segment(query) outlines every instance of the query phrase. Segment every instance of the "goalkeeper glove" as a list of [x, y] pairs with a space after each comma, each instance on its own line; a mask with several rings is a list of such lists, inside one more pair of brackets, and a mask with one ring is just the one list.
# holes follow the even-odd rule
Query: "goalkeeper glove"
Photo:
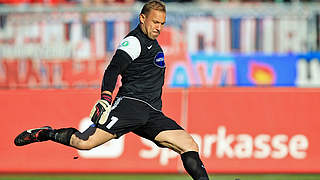
[[94, 124], [98, 124], [98, 123], [102, 125], [107, 121], [108, 117], [109, 114], [111, 110], [111, 106], [112, 96], [109, 94], [101, 94], [101, 99], [97, 101], [97, 102], [92, 109], [90, 115], [91, 120]]

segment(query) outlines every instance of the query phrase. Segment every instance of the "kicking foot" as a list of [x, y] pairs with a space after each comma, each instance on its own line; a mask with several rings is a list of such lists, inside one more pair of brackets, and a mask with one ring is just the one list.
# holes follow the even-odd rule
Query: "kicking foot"
[[43, 131], [53, 130], [50, 126], [47, 126], [43, 127], [34, 129], [30, 129], [25, 131], [20, 134], [15, 138], [14, 142], [16, 146], [23, 146], [31, 143], [45, 141], [48, 139], [43, 139], [39, 138], [39, 133]]

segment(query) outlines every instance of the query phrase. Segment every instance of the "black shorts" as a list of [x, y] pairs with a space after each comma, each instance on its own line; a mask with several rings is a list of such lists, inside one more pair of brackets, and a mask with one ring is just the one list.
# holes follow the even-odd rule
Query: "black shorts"
[[180, 126], [173, 120], [164, 115], [161, 111], [156, 110], [149, 105], [144, 102], [137, 100], [123, 97], [121, 98], [117, 98], [113, 105], [107, 121], [103, 124], [97, 124], [96, 127], [115, 135], [119, 138], [121, 136], [129, 132], [132, 132], [140, 136], [153, 141], [158, 134], [163, 131], [168, 130], [180, 130], [184, 129]]

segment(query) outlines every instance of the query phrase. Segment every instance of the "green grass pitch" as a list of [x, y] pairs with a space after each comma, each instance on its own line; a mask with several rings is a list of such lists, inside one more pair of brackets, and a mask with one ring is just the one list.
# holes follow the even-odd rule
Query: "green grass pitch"
[[[16, 175], [12, 174], [8, 175], [0, 174], [0, 180], [192, 180], [188, 175], [180, 174], [22, 174]], [[259, 174], [255, 175], [237, 174], [230, 174], [226, 175], [218, 174], [216, 175], [210, 175], [210, 180], [234, 180], [237, 178], [241, 180], [320, 180], [320, 174]]]

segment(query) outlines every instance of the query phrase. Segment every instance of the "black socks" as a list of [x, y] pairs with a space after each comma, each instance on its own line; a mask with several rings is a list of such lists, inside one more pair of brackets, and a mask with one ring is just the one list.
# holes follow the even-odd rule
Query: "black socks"
[[60, 143], [65, 145], [70, 146], [70, 140], [72, 135], [76, 132], [78, 132], [78, 130], [74, 128], [60, 128], [62, 129], [52, 130], [44, 130], [40, 132], [38, 138], [40, 141], [51, 140], [55, 142]]
[[181, 157], [184, 167], [190, 176], [195, 180], [209, 180], [209, 178], [204, 166], [201, 160], [200, 159], [198, 152], [193, 151], [189, 151], [182, 154], [181, 153]]
[[[181, 153], [181, 158], [185, 169], [188, 173], [193, 179], [194, 180], [209, 180], [209, 178], [205, 168], [201, 160], [200, 159], [198, 152], [194, 151], [189, 151], [182, 154]], [[71, 137], [74, 133], [79, 132], [77, 129], [73, 128], [60, 128], [62, 129], [52, 130], [44, 130], [40, 132], [38, 138], [40, 141], [51, 140], [55, 142], [70, 146], [70, 141]]]

